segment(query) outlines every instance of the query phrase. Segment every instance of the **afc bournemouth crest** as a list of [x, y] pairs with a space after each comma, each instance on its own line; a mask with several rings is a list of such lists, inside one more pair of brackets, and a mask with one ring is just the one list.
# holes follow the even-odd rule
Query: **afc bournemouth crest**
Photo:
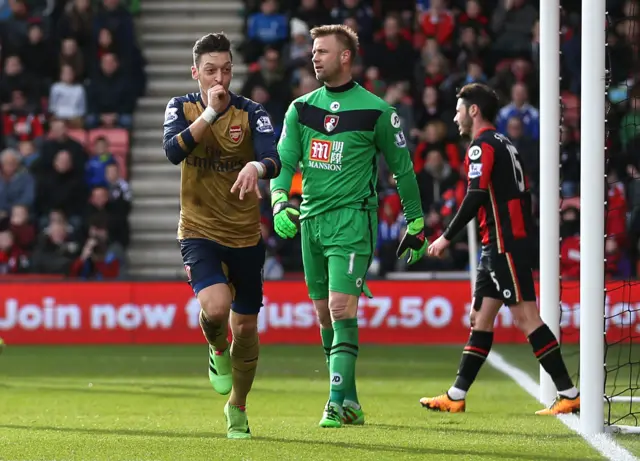
[[242, 127], [238, 125], [234, 125], [229, 128], [229, 135], [232, 141], [236, 143], [239, 141], [242, 136]]
[[330, 132], [334, 131], [337, 126], [339, 120], [339, 116], [335, 115], [326, 115], [324, 119], [324, 126], [327, 132], [331, 133]]

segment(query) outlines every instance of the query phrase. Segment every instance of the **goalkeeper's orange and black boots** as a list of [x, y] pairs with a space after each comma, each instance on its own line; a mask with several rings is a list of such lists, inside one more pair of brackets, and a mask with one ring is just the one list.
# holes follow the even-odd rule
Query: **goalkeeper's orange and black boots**
[[452, 413], [465, 412], [465, 400], [452, 400], [447, 393], [431, 398], [424, 397], [420, 399], [420, 402], [423, 407], [433, 411], [448, 412]]
[[580, 409], [580, 396], [579, 394], [574, 398], [570, 398], [560, 395], [558, 395], [552, 404], [547, 408], [537, 411], [536, 415], [554, 415], [564, 414], [579, 413]]

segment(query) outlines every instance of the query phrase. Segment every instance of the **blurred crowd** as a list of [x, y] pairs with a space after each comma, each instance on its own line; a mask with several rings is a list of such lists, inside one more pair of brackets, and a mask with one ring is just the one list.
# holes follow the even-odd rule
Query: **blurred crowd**
[[[137, 43], [133, 19], [140, 0], [0, 0], [0, 274], [30, 273], [89, 278], [112, 278], [126, 275], [126, 251], [129, 241], [128, 217], [132, 199], [126, 175], [127, 157], [117, 156], [114, 133], [130, 130], [136, 101], [145, 91], [144, 59]], [[319, 87], [311, 65], [310, 29], [320, 24], [343, 23], [358, 31], [361, 45], [354, 67], [356, 81], [394, 106], [402, 120], [418, 181], [430, 241], [442, 234], [466, 193], [465, 148], [453, 123], [456, 90], [468, 82], [484, 82], [495, 88], [503, 104], [495, 123], [498, 130], [511, 138], [518, 149], [532, 185], [536, 215], [539, 211], [539, 28], [541, 0], [245, 0], [245, 39], [239, 48], [250, 72], [240, 92], [265, 106], [279, 134], [286, 109], [293, 99]], [[612, 277], [636, 276], [639, 257], [640, 212], [640, 0], [607, 0], [607, 149], [602, 152], [607, 165], [606, 232], [607, 274]], [[561, 176], [561, 268], [564, 277], [579, 276], [580, 156], [580, 0], [561, 0]], [[467, 235], [459, 235], [443, 259], [425, 258], [409, 268], [395, 257], [395, 249], [406, 225], [392, 175], [382, 160], [378, 185], [380, 201], [378, 244], [370, 273], [381, 276], [394, 271], [451, 271], [468, 269]], [[300, 239], [283, 241], [273, 233], [267, 183], [263, 184], [262, 231], [269, 250], [264, 277], [273, 278], [302, 270]], [[291, 201], [300, 203], [301, 184], [299, 173], [294, 179]]]
[[126, 251], [129, 241], [128, 217], [131, 206], [131, 195], [122, 160], [113, 155], [114, 133], [127, 138], [137, 98], [144, 93], [146, 82], [142, 55], [136, 41], [132, 11], [137, 11], [138, 2], [124, 3], [117, 0], [92, 1], [88, 0], [0, 0], [0, 274], [41, 274], [89, 279], [116, 278], [126, 274]]
[[[311, 67], [309, 28], [328, 23], [344, 23], [358, 32], [361, 46], [354, 68], [356, 81], [394, 106], [402, 120], [418, 180], [430, 241], [438, 238], [456, 212], [466, 192], [465, 148], [453, 123], [457, 89], [470, 82], [486, 82], [496, 90], [503, 106], [495, 122], [497, 130], [510, 137], [519, 151], [530, 180], [537, 216], [539, 189], [539, 78], [540, 60], [539, 29], [540, 1], [526, 0], [246, 0], [246, 39], [240, 48], [251, 72], [241, 92], [264, 105], [272, 116], [277, 130], [281, 129], [285, 112], [292, 99], [320, 87]], [[607, 274], [623, 278], [636, 273], [640, 232], [640, 187], [636, 186], [640, 159], [640, 9], [638, 0], [607, 0], [608, 83], [607, 148], [608, 193], [606, 227]], [[580, 154], [580, 1], [561, 0], [561, 92], [562, 96], [561, 157], [561, 266], [564, 277], [579, 276]], [[378, 245], [370, 273], [377, 275], [406, 270], [468, 270], [467, 235], [458, 235], [444, 259], [438, 260], [427, 257], [408, 269], [394, 254], [405, 225], [393, 178], [383, 164], [378, 183], [380, 202]], [[278, 279], [286, 271], [301, 271], [300, 240], [284, 241], [274, 235], [266, 186], [263, 210], [263, 234], [270, 250], [265, 276]], [[300, 181], [297, 177], [292, 190], [294, 201], [300, 201]]]

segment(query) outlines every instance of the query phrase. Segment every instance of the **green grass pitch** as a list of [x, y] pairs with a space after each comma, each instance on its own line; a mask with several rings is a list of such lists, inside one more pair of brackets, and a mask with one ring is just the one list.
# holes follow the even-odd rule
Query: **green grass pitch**
[[[213, 392], [207, 380], [207, 346], [13, 347], [9, 345], [0, 357], [0, 460], [250, 460], [254, 461], [285, 460], [452, 460], [549, 461], [602, 459], [599, 454], [555, 418], [538, 417], [533, 414], [541, 406], [505, 376], [485, 365], [468, 398], [466, 414], [437, 414], [421, 409], [418, 398], [447, 390], [456, 371], [461, 347], [362, 347], [358, 367], [359, 394], [367, 416], [367, 425], [334, 430], [318, 428], [317, 424], [328, 395], [328, 381], [321, 346], [262, 346], [258, 375], [248, 405], [249, 419], [254, 439], [249, 441], [227, 440], [222, 409], [226, 398]], [[527, 345], [495, 347], [507, 360], [533, 374], [539, 369]], [[632, 435], [617, 439], [636, 455], [640, 455], [640, 445]]]

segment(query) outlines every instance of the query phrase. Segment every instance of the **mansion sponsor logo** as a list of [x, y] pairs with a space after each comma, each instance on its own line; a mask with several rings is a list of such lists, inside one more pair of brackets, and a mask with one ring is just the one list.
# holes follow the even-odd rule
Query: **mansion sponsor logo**
[[308, 166], [312, 168], [333, 171], [341, 171], [342, 167], [342, 161], [344, 146], [344, 142], [338, 141], [333, 141], [316, 139], [312, 139], [309, 148], [309, 159]]

